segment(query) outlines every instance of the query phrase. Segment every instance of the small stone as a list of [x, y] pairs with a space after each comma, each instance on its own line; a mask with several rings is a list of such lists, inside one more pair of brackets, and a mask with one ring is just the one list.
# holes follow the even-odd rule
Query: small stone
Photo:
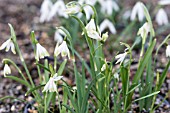
[[12, 104], [11, 111], [15, 111], [15, 106], [13, 105]]

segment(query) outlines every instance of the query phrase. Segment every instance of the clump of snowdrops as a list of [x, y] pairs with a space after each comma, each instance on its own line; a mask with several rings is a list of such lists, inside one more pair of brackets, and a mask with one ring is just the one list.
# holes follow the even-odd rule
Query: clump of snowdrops
[[[134, 103], [138, 103], [140, 110], [146, 109], [152, 112], [159, 106], [154, 106], [156, 98], [165, 79], [170, 63], [169, 58], [165, 69], [161, 73], [156, 70], [156, 57], [159, 50], [164, 44], [167, 45], [166, 54], [168, 58], [170, 55], [170, 47], [168, 44], [169, 37], [168, 35], [158, 48], [155, 48], [157, 53], [153, 54], [153, 51], [156, 44], [155, 33], [149, 13], [144, 4], [140, 3], [145, 15], [146, 21], [136, 34], [140, 36], [135, 41], [132, 46], [122, 42], [120, 46], [125, 46], [126, 48], [123, 53], [113, 56], [112, 61], [107, 61], [103, 52], [103, 48], [108, 37], [108, 32], [101, 34], [98, 25], [98, 17], [95, 8], [91, 5], [85, 4], [81, 5], [77, 2], [71, 2], [66, 5], [66, 13], [71, 17], [77, 21], [82, 29], [82, 34], [87, 43], [90, 54], [90, 64], [87, 64], [86, 62], [76, 50], [72, 42], [73, 37], [69, 33], [64, 27], [58, 27], [55, 29], [60, 29], [65, 34], [65, 38], [61, 43], [57, 43], [53, 54], [54, 62], [52, 65], [48, 61], [48, 57], [51, 56], [48, 52], [38, 41], [35, 37], [34, 31], [31, 32], [31, 41], [33, 46], [35, 57], [35, 65], [36, 63], [39, 79], [39, 85], [35, 85], [35, 84], [29, 71], [26, 64], [18, 45], [16, 36], [13, 28], [11, 24], [9, 24], [11, 36], [8, 40], [1, 45], [0, 50], [4, 49], [8, 52], [10, 48], [13, 53], [18, 55], [25, 70], [21, 70], [12, 60], [5, 58], [3, 59], [4, 67], [4, 77], [14, 80], [26, 86], [28, 90], [25, 94], [26, 96], [32, 94], [35, 100], [38, 104], [37, 109], [40, 113], [54, 112], [53, 109], [58, 109], [62, 113], [85, 113], [89, 112], [104, 113], [111, 113], [126, 112], [131, 109], [131, 105]], [[134, 47], [141, 42], [141, 48], [137, 70], [131, 81], [130, 79], [131, 71], [130, 71], [133, 60], [132, 52]], [[71, 87], [64, 79], [63, 72], [67, 67], [67, 62], [69, 59], [72, 63], [75, 82], [75, 87]], [[81, 12], [86, 17], [83, 7], [88, 6], [93, 10], [93, 14], [89, 22], [80, 20], [75, 14]], [[13, 75], [9, 66], [14, 66], [21, 76], [19, 77]], [[140, 98], [133, 98], [135, 89], [139, 89]], [[61, 53], [63, 60], [59, 67], [57, 66], [58, 57]], [[81, 60], [81, 69], [78, 69], [76, 62]], [[62, 95], [58, 93], [58, 87], [62, 87], [63, 94]], [[86, 79], [86, 74], [90, 74], [90, 81]], [[119, 82], [123, 83], [121, 89], [119, 89]], [[154, 85], [154, 77], [156, 74], [156, 82]], [[113, 68], [116, 64], [120, 68]], [[145, 49], [145, 44], [148, 47]], [[40, 60], [45, 63], [40, 63]], [[56, 104], [58, 108], [55, 108]]]

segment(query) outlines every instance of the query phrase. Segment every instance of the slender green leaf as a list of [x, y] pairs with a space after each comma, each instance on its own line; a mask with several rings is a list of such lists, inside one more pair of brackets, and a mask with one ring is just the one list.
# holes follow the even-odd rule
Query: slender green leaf
[[25, 96], [26, 94], [26, 96], [36, 90], [41, 88], [42, 87], [46, 85], [44, 84], [42, 85], [37, 86], [33, 88], [32, 88], [26, 92]]
[[7, 76], [5, 77], [16, 81], [28, 87], [30, 87], [30, 84], [27, 82], [15, 76]]
[[144, 96], [133, 101], [134, 102], [144, 99], [150, 97], [159, 93], [161, 91], [158, 91], [154, 92], [146, 96]]
[[59, 76], [62, 75], [64, 69], [67, 62], [67, 60], [65, 59], [60, 66], [57, 73], [58, 73]]

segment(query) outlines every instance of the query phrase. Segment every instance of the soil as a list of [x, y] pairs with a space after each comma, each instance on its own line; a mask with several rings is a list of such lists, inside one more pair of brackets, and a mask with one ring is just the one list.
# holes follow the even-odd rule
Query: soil
[[[51, 25], [54, 29], [57, 24], [58, 26], [58, 21], [53, 21], [49, 23], [40, 24], [39, 21], [40, 12], [40, 8], [42, 0], [0, 0], [0, 45], [10, 37], [10, 31], [8, 26], [8, 22], [12, 24], [15, 30], [18, 42], [22, 52], [25, 60], [27, 64], [31, 64], [28, 67], [31, 73], [34, 80], [34, 82], [38, 84], [38, 80], [36, 75], [36, 71], [34, 61], [35, 63], [34, 56], [32, 46], [30, 42], [30, 33], [33, 29], [35, 31], [37, 39], [39, 39], [39, 41], [46, 49], [47, 47], [48, 52], [52, 55], [54, 50], [55, 44], [54, 40], [53, 42], [53, 37], [54, 33], [49, 33], [50, 29], [51, 31]], [[3, 66], [4, 66], [1, 61], [5, 58], [9, 58], [11, 59], [22, 69], [21, 63], [17, 55], [14, 55], [10, 52], [6, 53], [5, 51], [0, 51], [0, 98], [1, 98], [5, 96], [10, 96], [15, 97], [20, 99], [22, 100], [13, 99], [7, 99], [4, 101], [0, 101], [0, 113], [15, 113], [22, 112], [27, 113], [28, 111], [31, 113], [36, 113], [35, 107], [31, 107], [32, 104], [35, 104], [31, 96], [25, 96], [25, 92], [27, 91], [27, 88], [20, 84], [16, 82], [6, 78], [4, 78], [3, 73]], [[169, 71], [160, 93], [157, 98], [156, 104], [159, 104], [161, 100], [165, 97], [165, 95], [170, 89], [170, 71]], [[170, 94], [169, 96], [161, 105], [155, 112], [160, 113], [170, 113]], [[167, 61], [167, 59], [165, 56], [165, 46], [161, 51], [158, 56], [161, 61], [161, 63], [157, 64], [157, 67], [161, 72], [164, 67]], [[165, 32], [158, 35], [159, 39], [158, 40], [159, 44], [169, 32], [170, 30], [170, 29], [165, 31]], [[74, 85], [74, 81], [68, 79], [72, 78], [70, 74], [69, 76], [65, 76], [65, 77], [69, 83], [69, 84]], [[107, 50], [107, 45], [105, 51], [108, 60], [112, 59], [109, 56], [113, 55], [113, 52], [111, 55]], [[134, 63], [131, 70], [132, 73], [135, 73], [137, 67], [138, 66]], [[138, 106], [133, 104], [132, 108], [137, 111], [138, 111]], [[12, 72], [14, 75], [18, 75], [18, 74], [12, 66]], [[127, 1], [128, 5], [132, 5], [135, 3], [133, 2], [128, 2], [130, 0], [127, 0]], [[135, 54], [139, 54], [138, 51], [134, 51], [133, 56], [138, 56]], [[77, 50], [83, 53], [88, 53], [88, 51], [86, 52], [87, 51]], [[155, 4], [155, 0], [151, 0], [152, 3]], [[165, 10], [170, 10], [167, 6]], [[83, 57], [88, 59], [88, 56], [83, 56]], [[167, 11], [169, 15], [170, 15], [170, 11]], [[23, 101], [23, 100], [27, 100], [27, 102]], [[143, 0], [144, 2], [148, 0]], [[138, 59], [137, 57], [134, 59]], [[144, 111], [142, 112], [146, 112], [148, 111]]]

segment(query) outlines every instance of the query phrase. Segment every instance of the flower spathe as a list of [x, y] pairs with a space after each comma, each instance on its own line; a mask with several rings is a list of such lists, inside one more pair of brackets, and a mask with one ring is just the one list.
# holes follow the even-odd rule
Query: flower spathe
[[6, 77], [6, 75], [11, 74], [11, 70], [9, 66], [7, 65], [9, 64], [5, 64], [3, 74], [4, 72], [4, 77]]
[[38, 43], [36, 45], [36, 52], [35, 59], [39, 61], [39, 59], [41, 59], [45, 57], [49, 56], [49, 54], [45, 48]]
[[161, 26], [162, 25], [167, 25], [168, 23], [168, 16], [164, 9], [161, 8], [161, 10], [160, 8], [156, 16], [156, 22], [159, 23], [157, 24]]
[[130, 18], [132, 22], [134, 19], [135, 21], [136, 16], [138, 16], [139, 21], [142, 22], [145, 17], [144, 10], [141, 4], [143, 4], [141, 2], [137, 2], [133, 8], [131, 14]]
[[68, 56], [69, 60], [70, 58], [70, 54], [66, 41], [63, 41], [61, 45], [59, 46], [58, 47], [58, 43], [55, 48], [54, 55], [57, 56], [61, 53], [61, 56], [64, 57]]
[[85, 28], [86, 28], [87, 32], [87, 34], [90, 38], [98, 40], [101, 40], [102, 39], [100, 35], [97, 31], [94, 19], [91, 19], [89, 23], [87, 24]]
[[115, 59], [118, 61], [114, 64], [116, 64], [120, 63], [121, 64], [124, 60], [127, 54], [127, 52], [124, 53], [120, 54], [119, 53], [116, 57], [115, 55]]
[[53, 77], [50, 77], [49, 81], [47, 83], [44, 88], [42, 92], [49, 92], [47, 91], [52, 92], [56, 92], [57, 91], [57, 87], [55, 83], [55, 82], [60, 80], [63, 76], [58, 76], [57, 72]]
[[166, 48], [166, 57], [170, 57], [170, 46], [169, 44]]
[[116, 30], [112, 22], [107, 19], [105, 19], [100, 25], [100, 31], [103, 32], [107, 27], [109, 29], [112, 34], [116, 34]]
[[[0, 46], [0, 50], [2, 50], [5, 49], [6, 52], [8, 52], [11, 47], [11, 50], [13, 54], [16, 54], [15, 47], [13, 42], [11, 38], [9, 39]], [[6, 49], [5, 49], [6, 48]]]

